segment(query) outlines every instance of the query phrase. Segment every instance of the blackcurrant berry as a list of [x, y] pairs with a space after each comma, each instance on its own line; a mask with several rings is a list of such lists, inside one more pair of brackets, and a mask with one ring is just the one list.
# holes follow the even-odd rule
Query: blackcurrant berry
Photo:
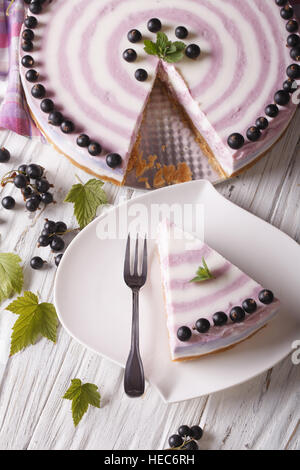
[[190, 328], [185, 326], [178, 328], [177, 335], [178, 339], [183, 342], [189, 341], [192, 335], [192, 332]]
[[248, 139], [248, 140], [253, 141], [253, 142], [258, 140], [260, 138], [261, 134], [261, 133], [260, 129], [255, 126], [253, 126], [248, 129], [246, 134]]
[[237, 133], [232, 133], [228, 138], [228, 144], [231, 148], [236, 150], [241, 148], [244, 144], [245, 141], [243, 136], [241, 134]]
[[27, 71], [25, 75], [26, 80], [30, 82], [34, 82], [37, 81], [39, 75], [37, 71], [33, 69], [31, 69]]
[[0, 163], [5, 163], [9, 161], [10, 159], [10, 153], [6, 148], [2, 147], [0, 149]]
[[162, 26], [161, 21], [157, 18], [152, 18], [148, 21], [147, 26], [147, 27], [150, 32], [156, 33], [161, 30]]
[[63, 251], [65, 247], [65, 243], [63, 239], [62, 238], [57, 236], [53, 236], [52, 238], [51, 236], [50, 245], [51, 249], [55, 252]]
[[66, 134], [72, 133], [74, 131], [75, 127], [72, 121], [68, 120], [64, 120], [66, 121], [63, 121], [60, 127], [62, 132]]
[[43, 267], [44, 263], [44, 260], [41, 258], [37, 256], [31, 259], [30, 264], [31, 268], [35, 270], [39, 270]]
[[227, 315], [223, 312], [216, 312], [213, 316], [213, 321], [215, 326], [222, 326], [226, 324], [228, 320], [228, 319]]
[[203, 318], [199, 319], [198, 319], [195, 325], [196, 330], [200, 333], [205, 333], [209, 331], [210, 327], [210, 323], [207, 319]]
[[142, 38], [141, 32], [136, 29], [133, 29], [129, 31], [127, 36], [128, 40], [132, 43], [136, 43], [140, 41]]
[[182, 26], [178, 26], [175, 30], [175, 34], [177, 38], [182, 39], [183, 39], [187, 38], [188, 34], [188, 31], [186, 27]]
[[27, 16], [24, 21], [25, 26], [28, 28], [34, 29], [37, 25], [37, 19], [33, 16]]
[[29, 52], [33, 50], [33, 42], [29, 40], [26, 40], [22, 41], [22, 50], [25, 52]]
[[176, 434], [175, 434], [171, 436], [170, 436], [168, 441], [171, 448], [179, 447], [183, 444], [183, 440], [182, 437]]
[[106, 156], [106, 162], [109, 167], [114, 169], [115, 168], [121, 165], [122, 161], [122, 157], [118, 154], [116, 153], [112, 153]]
[[34, 59], [29, 55], [25, 55], [24, 57], [23, 55], [22, 62], [21, 60], [23, 66], [26, 68], [30, 68], [34, 66]]
[[292, 59], [296, 61], [300, 61], [300, 45], [296, 45], [298, 46], [293, 47], [290, 52], [290, 55]]
[[299, 26], [297, 21], [293, 20], [289, 20], [286, 24], [286, 28], [289, 33], [293, 33], [297, 31], [298, 30], [298, 26]]
[[286, 91], [282, 90], [278, 90], [280, 91], [277, 91], [274, 97], [274, 100], [277, 105], [285, 106], [289, 103], [290, 99], [290, 94]]
[[53, 203], [53, 195], [51, 193], [47, 192], [41, 194], [41, 202], [42, 202], [46, 205]]
[[249, 314], [251, 314], [255, 312], [257, 308], [257, 305], [254, 299], [249, 298], [244, 301], [243, 300], [242, 306], [243, 310]]
[[50, 188], [50, 184], [46, 178], [36, 179], [36, 188], [38, 192], [42, 193], [46, 193]]
[[46, 235], [41, 235], [38, 240], [38, 246], [45, 247], [49, 245], [50, 243], [50, 237]]
[[90, 143], [90, 139], [86, 134], [82, 134], [78, 136], [77, 141], [77, 145], [81, 147], [88, 147]]
[[290, 93], [294, 93], [297, 90], [298, 86], [296, 81], [290, 78], [283, 83], [283, 89], [288, 92]]
[[36, 212], [39, 206], [39, 202], [37, 198], [33, 196], [28, 199], [27, 200], [25, 205], [26, 209], [30, 212]]
[[272, 303], [274, 299], [274, 297], [273, 293], [269, 290], [262, 290], [259, 294], [259, 299], [262, 303], [267, 305]]
[[31, 187], [30, 186], [26, 186], [24, 189], [23, 187], [21, 191], [24, 198], [25, 199], [27, 199], [31, 197], [33, 192]]
[[188, 58], [195, 59], [199, 57], [201, 53], [201, 50], [199, 46], [195, 44], [191, 44], [186, 48], [185, 53]]
[[43, 173], [43, 168], [39, 165], [35, 164], [31, 164], [26, 167], [26, 175], [31, 179], [37, 179], [42, 177]]
[[62, 113], [58, 111], [53, 111], [49, 113], [48, 120], [49, 124], [56, 126], [60, 126], [62, 123], [64, 119]]
[[278, 6], [282, 6], [286, 5], [287, 1], [288, 0], [275, 0], [275, 2]]
[[292, 18], [294, 14], [293, 8], [291, 8], [288, 4], [281, 9], [280, 13], [283, 19], [288, 20]]
[[264, 117], [260, 117], [255, 121], [257, 122], [255, 124], [257, 128], [261, 130], [265, 130], [268, 126], [269, 124], [268, 120]]
[[63, 256], [63, 253], [60, 253], [62, 254], [57, 254], [59, 255], [55, 256], [55, 265], [58, 267], [60, 263]]
[[42, 99], [40, 106], [40, 107], [43, 112], [48, 113], [52, 112], [54, 109], [54, 104], [52, 100], [48, 98], [47, 98], [43, 100]]
[[300, 36], [296, 34], [292, 34], [288, 36], [287, 41], [287, 45], [290, 47], [294, 47], [300, 44]]
[[137, 69], [135, 72], [135, 77], [137, 80], [142, 82], [147, 80], [148, 76], [148, 74], [146, 70], [144, 69]]
[[44, 229], [50, 234], [55, 233], [56, 229], [56, 222], [50, 220], [46, 220], [45, 224], [44, 225]]
[[88, 151], [92, 156], [96, 156], [100, 155], [102, 151], [102, 147], [99, 143], [95, 142], [90, 142], [89, 146], [88, 147]]
[[277, 105], [273, 104], [269, 104], [265, 109], [265, 111], [266, 115], [273, 118], [277, 116], [279, 112]]
[[125, 61], [130, 62], [134, 62], [137, 58], [137, 54], [135, 50], [133, 49], [126, 49], [123, 53], [123, 57]]
[[20, 189], [25, 188], [27, 185], [28, 181], [26, 176], [22, 174], [17, 174], [19, 175], [16, 175], [13, 181], [15, 186]]
[[245, 317], [245, 312], [241, 307], [237, 306], [237, 307], [232, 308], [230, 312], [230, 316], [231, 320], [235, 323], [240, 323], [244, 321]]
[[291, 64], [287, 69], [287, 71], [286, 72], [288, 77], [292, 79], [300, 79], [300, 66], [297, 64]]
[[46, 91], [45, 87], [41, 84], [37, 84], [33, 86], [31, 90], [31, 93], [34, 98], [41, 99], [45, 97]]
[[187, 450], [198, 450], [198, 444], [193, 440], [190, 441], [184, 445], [182, 449]]
[[8, 196], [2, 199], [2, 205], [4, 209], [10, 210], [14, 208], [15, 206], [15, 201], [13, 197], [9, 196]]
[[28, 40], [33, 41], [34, 37], [34, 32], [30, 29], [24, 29], [22, 33], [22, 37], [24, 40]]
[[26, 164], [22, 164], [18, 167], [18, 171], [22, 173], [26, 174], [27, 166]]
[[190, 437], [191, 437], [197, 441], [201, 439], [203, 435], [203, 431], [201, 427], [199, 426], [192, 426], [191, 428], [191, 432]]
[[29, 10], [34, 14], [38, 14], [42, 12], [42, 6], [40, 2], [41, 1], [32, 1], [29, 5]]
[[179, 435], [184, 438], [185, 437], [189, 437], [191, 435], [191, 431], [190, 427], [186, 425], [183, 425], [179, 427], [178, 432]]
[[64, 222], [60, 221], [56, 223], [55, 232], [56, 233], [64, 233], [68, 230], [67, 226]]

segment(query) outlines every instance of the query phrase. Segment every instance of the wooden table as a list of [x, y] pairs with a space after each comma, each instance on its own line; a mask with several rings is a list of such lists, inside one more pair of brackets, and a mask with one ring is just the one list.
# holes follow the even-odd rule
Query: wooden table
[[[143, 399], [129, 400], [123, 392], [123, 370], [117, 366], [82, 347], [60, 327], [56, 346], [44, 339], [26, 350], [7, 360], [10, 333], [9, 328], [16, 316], [4, 311], [9, 302], [4, 302], [0, 316], [0, 449], [162, 449], [167, 447], [167, 439], [182, 424], [200, 424], [204, 429], [204, 436], [200, 444], [201, 449], [300, 449], [300, 366], [293, 365], [290, 356], [272, 369], [245, 384], [208, 396], [177, 404], [165, 405], [154, 388], [148, 387]], [[70, 227], [76, 227], [71, 204], [61, 204], [77, 173], [84, 182], [90, 178], [49, 147], [3, 130], [0, 134], [0, 144], [5, 146], [13, 153], [9, 164], [0, 164], [1, 175], [22, 163], [39, 162], [47, 168], [48, 177], [55, 185], [55, 195], [58, 204], [32, 215], [26, 213], [19, 194], [16, 210], [9, 212], [0, 207], [1, 252], [17, 252], [24, 261], [25, 289], [39, 293], [41, 300], [51, 302], [56, 269], [52, 256], [47, 248], [36, 249], [36, 243], [45, 217], [66, 221]], [[235, 203], [278, 227], [300, 242], [300, 147], [299, 143], [300, 113], [299, 109], [297, 115], [284, 136], [266, 157], [242, 175], [217, 186], [219, 192]], [[102, 397], [101, 410], [90, 409], [77, 428], [73, 427], [69, 401], [61, 399], [71, 381], [75, 377], [98, 384]], [[106, 183], [105, 187], [111, 203], [117, 204], [121, 197], [131, 198], [137, 194], [128, 188], [119, 189]], [[32, 271], [29, 265], [31, 257], [40, 254], [50, 262], [47, 268], [39, 272]], [[16, 192], [11, 186], [1, 190], [1, 197]]]

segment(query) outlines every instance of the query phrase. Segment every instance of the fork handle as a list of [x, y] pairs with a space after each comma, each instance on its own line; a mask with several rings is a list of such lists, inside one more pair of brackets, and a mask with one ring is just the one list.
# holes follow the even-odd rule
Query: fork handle
[[125, 392], [129, 397], [134, 398], [143, 395], [145, 387], [144, 371], [140, 354], [139, 345], [139, 289], [133, 289], [133, 303], [132, 322], [131, 343], [131, 347], [130, 351], [125, 368], [124, 385]]

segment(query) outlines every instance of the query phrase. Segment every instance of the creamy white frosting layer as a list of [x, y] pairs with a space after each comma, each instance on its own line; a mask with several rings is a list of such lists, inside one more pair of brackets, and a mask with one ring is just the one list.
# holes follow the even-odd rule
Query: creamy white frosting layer
[[[275, 315], [279, 307], [279, 302], [276, 298], [270, 305], [264, 305], [259, 301], [258, 294], [264, 288], [202, 241], [184, 232], [180, 228], [166, 220], [160, 224], [158, 232], [158, 246], [161, 265], [162, 281], [164, 290], [171, 355], [173, 360], [202, 355], [227, 347], [246, 338], [262, 327]], [[246, 314], [245, 320], [241, 323], [234, 323], [229, 319], [226, 325], [219, 327], [214, 326], [213, 321], [214, 313], [221, 311], [229, 315], [232, 308], [236, 306], [242, 306], [243, 301], [249, 298], [254, 299], [257, 304], [257, 310], [251, 315]], [[194, 278], [199, 267], [203, 265], [204, 258], [213, 277], [214, 278], [200, 283], [189, 282]], [[201, 334], [193, 330], [196, 321], [202, 317], [210, 321], [211, 327], [207, 334]], [[181, 342], [177, 337], [177, 330], [182, 326], [188, 326], [193, 332], [192, 338], [186, 342]]]
[[[37, 16], [39, 23], [35, 30], [34, 50], [30, 53], [34, 58], [40, 79], [59, 110], [76, 124], [76, 132], [66, 136], [59, 129], [48, 124], [47, 117], [40, 109], [40, 101], [33, 98], [30, 92], [32, 85], [25, 80], [25, 70], [21, 65], [21, 75], [28, 103], [38, 123], [55, 145], [78, 163], [89, 168], [95, 172], [122, 182], [127, 165], [138, 131], [146, 104], [158, 71], [159, 59], [145, 54], [143, 41], [132, 45], [127, 38], [128, 31], [133, 28], [139, 29], [145, 39], [155, 39], [155, 35], [147, 31], [147, 21], [152, 17], [158, 17], [162, 21], [163, 30], [171, 40], [176, 40], [175, 27], [185, 25], [190, 33], [185, 44], [197, 43], [203, 52], [197, 60], [185, 58], [174, 66], [162, 61], [161, 75], [168, 84], [196, 127], [206, 140], [223, 170], [229, 175], [250, 163], [273, 144], [286, 127], [296, 108], [292, 102], [286, 107], [280, 107], [279, 116], [270, 120], [270, 124], [258, 142], [248, 142], [238, 151], [232, 150], [227, 144], [227, 138], [233, 132], [245, 133], [258, 117], [263, 116], [265, 107], [273, 101], [274, 93], [281, 88], [286, 76], [286, 68], [292, 62], [286, 44], [287, 32], [280, 11], [274, 1], [260, 0], [184, 0], [76, 0], [56, 0], [43, 7], [43, 12]], [[82, 131], [102, 145], [103, 153], [97, 157], [91, 157], [86, 150], [76, 146], [76, 138]], [[105, 156], [112, 152], [119, 153], [124, 161], [120, 168], [113, 170], [107, 166]], [[127, 63], [121, 56], [126, 48], [135, 48], [139, 58], [135, 63]], [[134, 76], [136, 68], [144, 68], [149, 74], [148, 80], [139, 83]], [[21, 49], [20, 56], [26, 55]]]

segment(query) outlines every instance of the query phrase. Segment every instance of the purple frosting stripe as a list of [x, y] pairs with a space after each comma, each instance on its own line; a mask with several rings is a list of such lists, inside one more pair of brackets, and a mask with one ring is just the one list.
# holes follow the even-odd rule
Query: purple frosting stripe
[[[92, 106], [86, 101], [82, 99], [82, 95], [76, 89], [73, 79], [72, 71], [69, 69], [68, 58], [65, 47], [59, 48], [58, 65], [61, 76], [65, 78], [61, 82], [62, 84], [66, 83], [67, 84], [66, 88], [76, 100], [81, 109], [91, 118], [100, 123], [103, 127], [113, 131], [126, 138], [130, 138], [131, 134], [131, 128], [126, 128], [118, 123], [109, 119], [108, 116], [105, 116], [100, 113], [99, 109]], [[63, 37], [57, 39], [62, 44], [66, 43], [71, 32], [76, 22], [79, 18], [77, 9], [74, 9], [71, 14], [67, 19], [65, 25]], [[101, 143], [110, 148], [111, 142], [105, 138], [105, 134], [101, 138]], [[61, 14], [59, 8], [54, 9], [52, 20], [57, 15]], [[45, 42], [48, 38], [49, 28], [47, 28], [44, 37]], [[80, 5], [83, 9], [86, 4], [84, 0]]]
[[190, 250], [180, 253], [172, 254], [163, 259], [162, 264], [165, 266], [173, 267], [178, 266], [182, 264], [189, 263], [193, 263], [197, 262], [201, 263], [203, 257], [205, 257], [212, 253], [212, 249], [211, 249], [206, 245], [202, 245], [204, 246], [200, 249], [196, 250]]
[[[169, 288], [171, 290], [184, 290], [190, 288], [194, 288], [195, 284], [190, 282], [191, 278], [189, 279], [173, 279], [170, 281]], [[230, 262], [226, 262], [224, 265], [217, 269], [211, 271], [214, 278], [217, 279], [228, 272], [233, 266]]]
[[183, 302], [173, 303], [172, 306], [173, 312], [176, 313], [188, 311], [196, 308], [200, 308], [208, 306], [211, 303], [222, 298], [223, 297], [233, 293], [233, 292], [246, 284], [252, 280], [245, 274], [241, 274], [235, 281], [214, 293], [199, 298], [190, 302]]

